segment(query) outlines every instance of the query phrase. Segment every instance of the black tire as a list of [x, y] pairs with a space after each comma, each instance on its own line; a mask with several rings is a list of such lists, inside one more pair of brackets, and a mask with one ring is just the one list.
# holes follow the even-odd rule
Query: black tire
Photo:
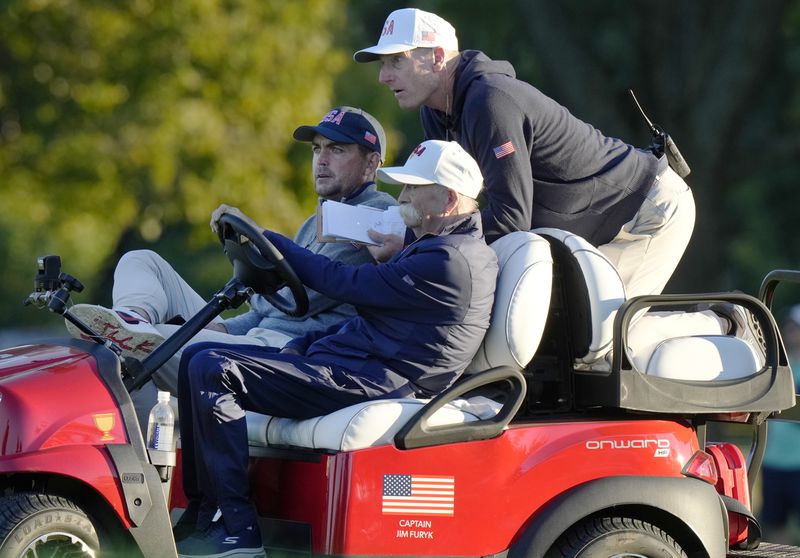
[[660, 528], [644, 521], [625, 517], [601, 517], [588, 520], [579, 524], [563, 535], [547, 555], [547, 558], [687, 558], [686, 553], [674, 539]]
[[53, 558], [58, 557], [81, 558], [96, 557], [99, 553], [99, 544], [96, 530], [87, 516], [77, 505], [63, 497], [26, 492], [22, 492], [0, 498], [0, 556], [4, 558]]

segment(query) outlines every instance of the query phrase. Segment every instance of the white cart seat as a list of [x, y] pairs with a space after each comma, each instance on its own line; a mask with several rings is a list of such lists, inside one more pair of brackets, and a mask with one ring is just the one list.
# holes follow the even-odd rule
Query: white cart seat
[[[738, 379], [753, 375], [761, 369], [761, 363], [754, 348], [741, 339], [727, 335], [719, 335], [702, 326], [703, 331], [691, 331], [699, 325], [694, 320], [685, 320], [685, 335], [674, 337], [658, 324], [663, 313], [657, 313], [633, 324], [629, 336], [629, 355], [635, 368], [645, 374], [665, 378], [684, 380], [713, 381]], [[587, 314], [591, 333], [588, 349], [584, 354], [576, 355], [576, 364], [583, 370], [607, 371], [609, 367], [607, 356], [612, 347], [614, 319], [620, 306], [626, 301], [624, 285], [613, 265], [599, 250], [577, 235], [560, 229], [542, 228], [533, 231], [561, 243], [576, 263], [581, 277], [576, 280], [585, 294], [583, 304], [588, 306]], [[668, 318], [674, 325], [677, 312]]]
[[[552, 261], [548, 242], [537, 235], [525, 230], [503, 236], [491, 245], [498, 255], [499, 271], [491, 324], [483, 342], [466, 374], [473, 374], [492, 367], [505, 365], [522, 368], [530, 362], [539, 344], [548, 312], [552, 278]], [[338, 451], [352, 450], [391, 443], [394, 436], [411, 417], [424, 406], [427, 400], [394, 399], [371, 401], [348, 407], [327, 415], [299, 421], [247, 412], [248, 437], [251, 447], [287, 446]], [[455, 400], [436, 412], [430, 420], [431, 426], [459, 424], [492, 417], [501, 409], [500, 405], [484, 397]]]

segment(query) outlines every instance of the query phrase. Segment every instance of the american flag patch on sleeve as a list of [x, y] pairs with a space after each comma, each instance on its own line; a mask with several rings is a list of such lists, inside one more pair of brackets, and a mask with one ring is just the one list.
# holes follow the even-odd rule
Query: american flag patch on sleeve
[[512, 141], [508, 141], [492, 149], [496, 158], [499, 159], [514, 153], [515, 152], [515, 148]]

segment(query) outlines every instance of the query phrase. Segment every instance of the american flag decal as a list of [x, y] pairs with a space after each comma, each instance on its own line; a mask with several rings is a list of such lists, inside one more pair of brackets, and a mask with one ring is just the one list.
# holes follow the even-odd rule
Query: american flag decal
[[454, 516], [454, 496], [455, 492], [454, 477], [450, 476], [431, 476], [400, 474], [385, 474], [383, 478], [382, 513], [390, 515], [421, 515]]
[[368, 131], [364, 131], [364, 139], [370, 143], [375, 144], [377, 140], [377, 137], [373, 134]]
[[494, 148], [493, 149], [494, 154], [497, 159], [500, 159], [515, 152], [515, 148], [512, 141], [507, 141], [501, 145]]

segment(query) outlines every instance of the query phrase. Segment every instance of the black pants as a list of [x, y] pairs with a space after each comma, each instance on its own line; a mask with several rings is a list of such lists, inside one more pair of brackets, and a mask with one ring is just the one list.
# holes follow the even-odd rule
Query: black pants
[[[234, 533], [256, 521], [257, 513], [251, 501], [247, 474], [248, 460], [248, 443], [245, 410], [277, 416], [302, 419], [323, 415], [376, 397], [376, 385], [368, 380], [352, 374], [341, 366], [294, 355], [279, 354], [277, 350], [258, 346], [200, 343], [186, 348], [181, 359], [178, 378], [178, 398], [185, 493], [190, 499], [201, 502], [198, 528], [202, 529], [209, 525], [217, 509], [221, 510], [228, 531]], [[378, 397], [407, 397], [412, 392], [407, 385]]]

